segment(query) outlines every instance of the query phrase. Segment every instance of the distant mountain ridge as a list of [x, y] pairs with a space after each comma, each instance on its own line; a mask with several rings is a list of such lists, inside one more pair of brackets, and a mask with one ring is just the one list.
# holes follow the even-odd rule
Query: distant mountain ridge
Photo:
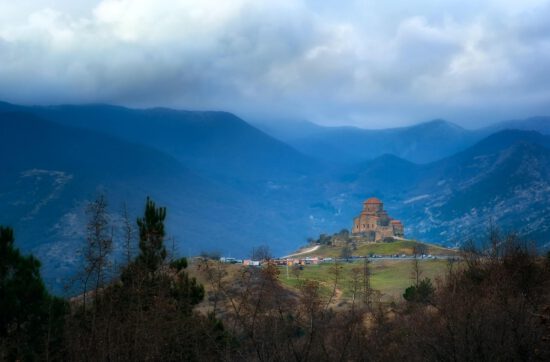
[[253, 182], [284, 178], [294, 178], [310, 172], [315, 168], [313, 159], [302, 155], [286, 144], [273, 138], [258, 130], [234, 115], [226, 112], [203, 112], [179, 111], [163, 108], [155, 108], [142, 110], [106, 105], [26, 107], [0, 103], [0, 109], [10, 109], [33, 114], [57, 123], [103, 132], [127, 141], [143, 144], [158, 149], [170, 155], [205, 174], [215, 177], [228, 178], [237, 182]]
[[[416, 163], [425, 163], [437, 160], [457, 152], [467, 147], [483, 137], [485, 132], [470, 131], [449, 122], [441, 120], [435, 120], [408, 127], [395, 128], [376, 130], [370, 130], [353, 127], [326, 127], [316, 126], [315, 131], [310, 133], [301, 135], [282, 130], [273, 131], [275, 135], [283, 136], [282, 140], [288, 143], [303, 153], [309, 155], [316, 155], [320, 159], [332, 162], [351, 164], [373, 159], [384, 154], [392, 154]], [[266, 131], [272, 130], [277, 127], [272, 124], [271, 128], [267, 127]]]
[[[276, 254], [289, 253], [308, 238], [350, 227], [365, 197], [378, 196], [390, 214], [404, 221], [406, 236], [447, 245], [484, 234], [490, 220], [505, 230], [517, 231], [549, 247], [550, 187], [549, 136], [533, 131], [503, 130], [481, 136], [441, 120], [406, 128], [359, 132], [353, 128], [327, 129], [304, 123], [301, 131], [309, 129], [314, 140], [329, 140], [324, 149], [308, 154], [305, 148], [317, 145], [300, 141], [289, 145], [268, 135], [230, 113], [176, 111], [162, 108], [142, 110], [104, 105], [78, 106], [28, 107], [0, 103], [0, 133], [5, 141], [0, 144], [0, 159], [3, 171], [0, 176], [0, 223], [14, 226], [23, 249], [35, 252], [45, 260], [46, 274], [50, 279], [68, 273], [83, 240], [84, 205], [100, 191], [107, 192], [116, 220], [123, 202], [128, 203], [133, 216], [141, 214], [145, 196], [152, 196], [160, 204], [168, 207], [168, 229], [181, 253], [197, 253], [203, 250], [216, 250], [236, 256], [245, 256], [253, 246], [268, 243]], [[409, 158], [434, 159], [429, 162], [413, 162]], [[76, 254], [66, 260], [72, 249]]]
[[542, 134], [550, 135], [550, 117], [542, 116], [538, 116], [520, 120], [514, 120], [499, 122], [493, 125], [486, 127], [485, 130], [491, 133], [502, 130], [508, 129], [527, 130], [536, 131]]
[[320, 159], [349, 165], [355, 163], [371, 160], [384, 154], [391, 154], [416, 163], [429, 163], [443, 158], [465, 149], [493, 133], [507, 129], [533, 130], [545, 134], [550, 134], [550, 117], [535, 117], [520, 121], [510, 121], [502, 122], [486, 127], [474, 130], [469, 130], [447, 121], [438, 119], [406, 127], [383, 129], [365, 129], [354, 127], [325, 127], [303, 121], [299, 122], [296, 130], [292, 131], [292, 123], [288, 122], [256, 123], [264, 131], [288, 143], [306, 155], [315, 155]]

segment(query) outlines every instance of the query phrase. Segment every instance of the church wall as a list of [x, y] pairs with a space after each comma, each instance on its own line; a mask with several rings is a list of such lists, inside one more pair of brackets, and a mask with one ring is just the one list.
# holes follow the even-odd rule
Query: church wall
[[403, 236], [403, 227], [401, 223], [391, 219], [383, 208], [383, 204], [374, 198], [365, 202], [362, 212], [358, 217], [354, 218], [352, 230], [352, 235], [367, 237], [367, 239], [374, 241], [381, 241], [388, 237], [399, 236]]

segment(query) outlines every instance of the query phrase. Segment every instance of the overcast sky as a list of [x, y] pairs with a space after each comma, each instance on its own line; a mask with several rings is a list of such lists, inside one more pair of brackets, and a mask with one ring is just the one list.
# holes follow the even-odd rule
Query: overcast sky
[[467, 127], [477, 127], [492, 121], [550, 114], [550, 1], [530, 0], [417, 0], [413, 1], [241, 0], [59, 0], [0, 0], [0, 100], [24, 104], [109, 103], [140, 107], [165, 106], [183, 109], [228, 110], [248, 120], [302, 119], [328, 125], [354, 125], [371, 128], [405, 125], [442, 117]]

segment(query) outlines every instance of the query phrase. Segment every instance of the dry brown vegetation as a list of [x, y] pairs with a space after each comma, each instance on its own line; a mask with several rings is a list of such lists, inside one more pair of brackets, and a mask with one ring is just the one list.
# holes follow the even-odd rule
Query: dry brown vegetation
[[488, 249], [465, 248], [462, 252], [463, 261], [460, 269], [450, 262], [446, 278], [436, 283], [436, 289], [429, 297], [418, 301], [404, 302], [391, 306], [374, 301], [368, 297], [369, 290], [362, 270], [357, 270], [351, 303], [344, 309], [335, 308], [332, 302], [338, 293], [341, 276], [336, 266], [333, 272], [331, 293], [322, 293], [319, 282], [305, 281], [295, 293], [283, 288], [277, 281], [278, 268], [271, 266], [260, 269], [246, 269], [209, 262], [201, 266], [209, 294], [218, 316], [223, 320], [229, 334], [239, 342], [230, 359], [262, 360], [375, 360], [448, 361], [475, 360], [548, 360], [550, 353], [550, 262], [536, 255], [530, 248], [514, 237], [510, 237], [500, 238]]

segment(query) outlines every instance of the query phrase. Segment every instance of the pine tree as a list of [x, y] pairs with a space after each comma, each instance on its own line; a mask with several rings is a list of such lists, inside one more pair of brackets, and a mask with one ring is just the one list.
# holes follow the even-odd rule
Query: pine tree
[[164, 228], [164, 221], [166, 217], [166, 208], [162, 207], [157, 208], [154, 202], [148, 197], [146, 201], [145, 212], [143, 218], [138, 218], [137, 222], [139, 229], [139, 235], [140, 239], [139, 243], [140, 253], [137, 261], [144, 266], [150, 271], [155, 271], [161, 266], [165, 259], [167, 254], [164, 244], [165, 229]]

